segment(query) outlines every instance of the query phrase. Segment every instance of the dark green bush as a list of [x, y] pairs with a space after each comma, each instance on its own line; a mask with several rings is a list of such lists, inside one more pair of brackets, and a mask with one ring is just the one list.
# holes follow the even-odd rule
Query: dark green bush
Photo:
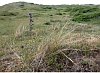
[[52, 7], [46, 6], [48, 7], [43, 7], [43, 9], [52, 9]]
[[49, 22], [47, 22], [43, 24], [47, 25], [51, 25], [51, 23]]
[[22, 8], [25, 6], [23, 5], [18, 6]]
[[28, 4], [34, 5], [34, 3], [30, 3]]
[[71, 9], [72, 14], [73, 12], [77, 12], [78, 11], [80, 13], [86, 13], [91, 12], [98, 11], [98, 8], [95, 7], [83, 6], [82, 7], [78, 6], [79, 7], [75, 7]]
[[98, 12], [99, 10], [99, 8], [94, 7], [82, 6], [83, 7], [78, 6], [78, 7], [71, 8], [70, 13], [70, 15], [74, 15], [75, 16], [88, 13]]
[[84, 13], [97, 11], [99, 9], [97, 8], [85, 8], [80, 12]]
[[63, 15], [63, 14], [59, 12], [60, 13], [56, 13], [56, 15]]
[[73, 7], [70, 12], [70, 15], [73, 16], [72, 20], [75, 21], [81, 22], [84, 21], [89, 21], [93, 19], [96, 19], [100, 17], [100, 13], [99, 8], [95, 7], [85, 6], [75, 6], [77, 7]]
[[53, 16], [51, 13], [49, 16]]
[[71, 20], [75, 21], [79, 21], [77, 22], [84, 21], [90, 21], [90, 20], [95, 18], [95, 19], [100, 17], [100, 12], [94, 12], [94, 13], [82, 14], [78, 15], [72, 18], [74, 19]]

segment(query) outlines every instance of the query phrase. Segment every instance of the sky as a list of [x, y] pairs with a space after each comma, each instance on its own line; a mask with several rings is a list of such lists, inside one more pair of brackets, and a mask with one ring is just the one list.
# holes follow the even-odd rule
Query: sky
[[26, 2], [30, 2], [38, 4], [50, 5], [54, 5], [67, 4], [100, 4], [100, 0], [0, 0], [0, 6], [4, 5], [9, 3], [22, 1]]

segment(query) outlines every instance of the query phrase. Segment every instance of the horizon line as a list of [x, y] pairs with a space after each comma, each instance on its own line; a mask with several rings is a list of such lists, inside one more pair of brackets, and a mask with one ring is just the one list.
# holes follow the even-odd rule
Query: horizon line
[[15, 2], [11, 2], [0, 5], [1, 6], [2, 6], [13, 3], [18, 3], [19, 2], [19, 3], [23, 2], [27, 3], [31, 3], [39, 5], [55, 5], [53, 6], [58, 5], [100, 5], [100, 4], [95, 4], [89, 3], [85, 4], [87, 3], [82, 4], [78, 4], [74, 3], [70, 4], [44, 4], [31, 2], [24, 1], [17, 1]]

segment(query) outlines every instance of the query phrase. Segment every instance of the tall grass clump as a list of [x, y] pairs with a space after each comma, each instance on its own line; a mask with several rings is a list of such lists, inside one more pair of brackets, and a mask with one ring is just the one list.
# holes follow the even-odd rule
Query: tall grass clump
[[46, 37], [44, 37], [44, 38], [37, 47], [37, 51], [35, 52], [36, 56], [35, 54], [34, 59], [35, 62], [33, 63], [37, 64], [33, 67], [38, 68], [39, 68], [39, 67], [43, 62], [44, 59], [49, 57], [50, 55], [54, 56], [51, 54], [54, 54], [58, 52], [60, 50], [64, 49], [68, 49], [67, 42], [65, 41], [69, 38], [66, 37], [69, 36], [73, 31], [74, 33], [74, 31], [77, 27], [78, 26], [74, 25], [75, 28], [72, 28], [72, 30], [66, 33], [65, 34], [65, 29], [69, 27], [67, 27], [69, 23], [68, 21], [66, 24], [61, 27], [61, 25], [57, 25], [54, 27], [53, 28], [52, 33]]
[[[92, 35], [88, 35], [87, 33], [76, 33], [75, 30], [81, 27], [85, 27], [88, 25], [79, 25], [81, 24], [77, 25], [79, 24], [73, 26], [67, 25], [70, 23], [68, 23], [66, 24], [61, 27], [59, 26], [61, 25], [56, 25], [56, 26], [52, 28], [55, 29], [51, 31], [53, 32], [49, 35], [43, 38], [39, 45], [37, 47], [37, 51], [36, 51], [34, 56], [34, 60], [32, 60], [32, 63], [31, 61], [33, 67], [38, 71], [38, 69], [42, 69], [40, 67], [45, 64], [47, 65], [45, 66], [56, 67], [59, 69], [62, 68], [63, 64], [61, 67], [61, 64], [58, 64], [57, 61], [59, 57], [64, 57], [62, 58], [66, 57], [70, 62], [74, 64], [72, 60], [66, 55], [64, 54], [68, 53], [66, 51], [70, 49], [71, 50], [82, 50], [86, 51], [85, 54], [86, 56], [87, 54], [87, 50], [90, 50], [95, 47], [95, 49], [98, 43], [98, 41], [94, 39], [94, 41], [91, 39]], [[65, 30], [66, 28], [70, 28], [71, 30], [70, 32], [69, 29], [66, 33]], [[93, 43], [97, 43], [93, 45], [92, 45]], [[98, 39], [97, 37], [96, 39]], [[57, 28], [59, 29], [56, 29]], [[92, 42], [89, 42], [90, 41]]]

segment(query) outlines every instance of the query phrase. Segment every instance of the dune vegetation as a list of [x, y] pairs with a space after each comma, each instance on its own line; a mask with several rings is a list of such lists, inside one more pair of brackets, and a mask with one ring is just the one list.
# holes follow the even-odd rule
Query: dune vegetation
[[[99, 72], [100, 70], [100, 6], [98, 5], [54, 5], [56, 6], [50, 5], [40, 5], [32, 3], [20, 2], [14, 2], [16, 3], [11, 3], [0, 7], [0, 71], [3, 72], [33, 72], [31, 71], [40, 72]], [[31, 32], [29, 31], [30, 27], [29, 22], [29, 13], [33, 14], [32, 15], [33, 24], [32, 26], [32, 30]]]

